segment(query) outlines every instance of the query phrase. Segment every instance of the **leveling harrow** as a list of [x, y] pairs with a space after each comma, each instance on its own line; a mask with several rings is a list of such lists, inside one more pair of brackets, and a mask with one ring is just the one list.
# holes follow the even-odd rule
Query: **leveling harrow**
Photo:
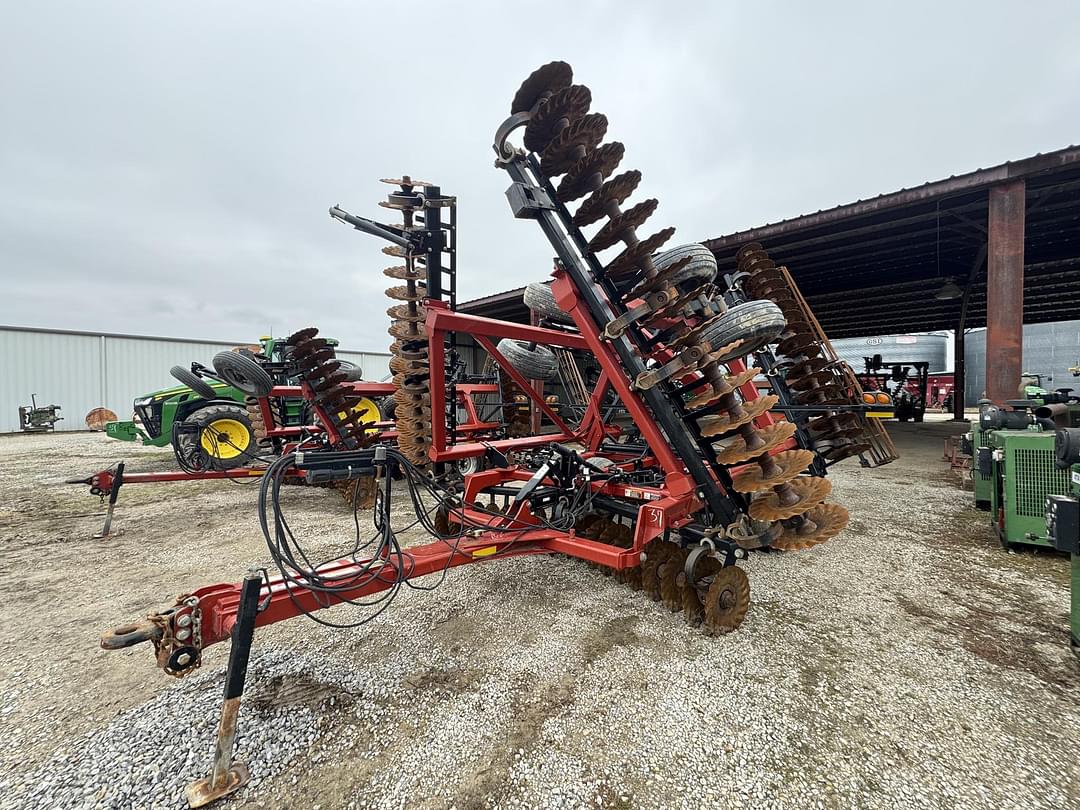
[[[248, 655], [255, 627], [348, 603], [367, 610], [351, 627], [368, 620], [414, 579], [462, 565], [557, 552], [601, 567], [712, 636], [738, 629], [749, 609], [749, 582], [738, 562], [754, 549], [802, 550], [830, 540], [848, 524], [847, 510], [829, 502], [828, 463], [866, 451], [858, 441], [829, 460], [815, 450], [815, 437], [849, 438], [842, 413], [864, 413], [840, 376], [816, 394], [821, 377], [803, 322], [767, 296], [769, 275], [749, 271], [717, 279], [714, 255], [696, 243], [661, 252], [675, 229], [638, 236], [658, 201], [626, 204], [642, 179], [636, 170], [615, 174], [625, 148], [618, 142], [603, 143], [607, 118], [589, 111], [591, 94], [561, 61], [536, 70], [520, 87], [495, 138], [496, 163], [512, 180], [507, 196], [515, 217], [537, 221], [557, 255], [551, 285], [531, 285], [527, 299], [542, 318], [533, 327], [456, 313], [456, 200], [430, 184], [402, 176], [383, 205], [402, 212], [401, 225], [382, 224], [332, 207], [333, 218], [391, 243], [383, 251], [403, 261], [383, 271], [396, 283], [389, 288], [397, 435], [353, 434], [354, 444], [317, 454], [290, 451], [271, 464], [260, 482], [262, 530], [278, 573], [251, 572], [241, 583], [202, 587], [147, 619], [106, 633], [101, 643], [109, 650], [151, 641], [160, 667], [178, 678], [198, 668], [205, 647], [232, 637], [223, 710], [212, 774], [188, 790], [195, 806], [237, 789], [247, 773], [231, 756]], [[314, 563], [282, 514], [278, 488], [288, 476], [314, 473], [341, 480], [367, 479], [377, 483], [372, 538], [330, 561]], [[544, 423], [540, 432], [477, 441], [455, 429], [457, 385], [447, 374], [448, 356], [465, 334], [486, 353]], [[544, 390], [556, 351], [589, 356], [600, 370], [587, 404], [572, 418], [553, 409]], [[395, 532], [390, 503], [399, 486], [405, 486], [419, 524], [435, 540], [407, 546]], [[339, 390], [314, 333], [292, 336], [308, 359], [310, 391]], [[451, 487], [440, 467], [482, 454], [487, 466]], [[626, 413], [633, 432], [611, 420], [613, 398]], [[770, 390], [760, 392], [754, 380], [764, 374]], [[509, 142], [521, 130], [522, 148]]]

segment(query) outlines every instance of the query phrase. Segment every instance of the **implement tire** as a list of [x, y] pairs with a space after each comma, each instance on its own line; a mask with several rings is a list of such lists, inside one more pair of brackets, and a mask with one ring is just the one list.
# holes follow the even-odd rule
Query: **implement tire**
[[667, 250], [653, 257], [654, 266], [661, 272], [676, 262], [689, 257], [690, 260], [677, 271], [672, 278], [673, 285], [682, 288], [692, 289], [715, 279], [717, 272], [717, 265], [715, 257], [709, 249], [700, 243], [691, 243]]
[[212, 387], [204, 380], [188, 369], [178, 365], [170, 368], [170, 374], [178, 381], [189, 388], [200, 397], [208, 400], [215, 399], [217, 395]]
[[269, 395], [273, 387], [273, 380], [263, 367], [251, 357], [237, 352], [219, 352], [213, 359], [213, 366], [220, 378], [246, 395], [261, 398]]
[[173, 448], [186, 466], [204, 470], [223, 470], [248, 465], [258, 453], [258, 446], [253, 427], [245, 407], [238, 405], [211, 405], [195, 411], [186, 417], [181, 424], [194, 428], [194, 432], [182, 432], [178, 439], [179, 447]]
[[558, 362], [553, 352], [545, 346], [537, 345], [530, 349], [530, 343], [508, 338], [504, 338], [497, 345], [498, 351], [505, 357], [516, 370], [529, 379], [540, 380], [550, 380], [558, 373]]
[[722, 362], [749, 354], [776, 340], [787, 324], [781, 309], [773, 301], [763, 300], [755, 300], [739, 304], [731, 308], [717, 319], [716, 323], [710, 326], [703, 335], [715, 352], [735, 341], [743, 341], [732, 352], [717, 360]]
[[523, 301], [529, 309], [535, 312], [542, 318], [564, 324], [575, 324], [570, 314], [561, 309], [556, 302], [552, 291], [550, 282], [534, 282], [527, 285], [523, 294]]

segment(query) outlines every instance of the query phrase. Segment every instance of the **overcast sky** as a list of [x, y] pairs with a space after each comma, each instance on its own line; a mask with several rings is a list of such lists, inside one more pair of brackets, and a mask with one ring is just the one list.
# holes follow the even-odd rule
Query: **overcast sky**
[[628, 146], [621, 169], [639, 168], [644, 176], [636, 199], [654, 195], [662, 203], [649, 225], [678, 227], [673, 244], [715, 236], [1080, 142], [1080, 8], [1074, 3], [848, 3], [414, 2], [66, 2], [7, 3], [0, 26], [0, 323], [233, 340], [317, 325], [352, 349], [386, 350], [388, 339], [381, 244], [331, 221], [325, 211], [335, 202], [360, 215], [390, 218], [376, 203], [389, 190], [376, 179], [405, 173], [436, 182], [459, 198], [460, 300], [505, 290], [548, 275], [551, 251], [536, 224], [513, 220], [503, 196], [509, 178], [493, 167], [492, 136], [522, 79], [544, 61], [566, 59], [609, 121], [608, 135]]

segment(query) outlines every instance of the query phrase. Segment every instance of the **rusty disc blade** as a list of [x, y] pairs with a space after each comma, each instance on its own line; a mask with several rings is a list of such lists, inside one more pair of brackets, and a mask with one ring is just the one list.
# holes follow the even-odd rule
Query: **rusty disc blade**
[[570, 85], [556, 91], [540, 102], [525, 128], [523, 142], [526, 149], [533, 152], [542, 152], [564, 127], [588, 113], [591, 102], [591, 90], [583, 85]]
[[801, 405], [818, 405], [841, 404], [847, 402], [843, 389], [838, 386], [831, 385], [799, 392], [792, 395], [795, 403]]
[[522, 112], [528, 112], [540, 101], [546, 96], [570, 85], [573, 73], [570, 65], [562, 61], [553, 61], [542, 66], [531, 73], [524, 81], [513, 98], [510, 111], [512, 115]]
[[823, 452], [822, 454], [831, 461], [837, 461], [863, 453], [871, 449], [871, 445], [867, 443], [852, 442], [852, 443], [833, 448]]
[[304, 341], [312, 339], [317, 335], [319, 330], [314, 327], [306, 327], [295, 332], [285, 339], [286, 345], [295, 346]]
[[837, 381], [835, 373], [833, 370], [825, 368], [817, 371], [798, 376], [788, 375], [787, 380], [790, 387], [798, 391], [802, 391], [826, 386]]
[[566, 173], [600, 143], [606, 133], [608, 122], [603, 114], [593, 113], [584, 116], [563, 129], [545, 148], [540, 157], [541, 171], [550, 178]]
[[786, 483], [802, 473], [814, 460], [814, 454], [810, 449], [783, 450], [768, 457], [773, 467], [768, 474], [757, 464], [751, 465], [732, 475], [732, 486], [736, 491], [747, 493], [768, 489], [779, 484]]
[[386, 295], [392, 299], [409, 302], [418, 302], [423, 300], [426, 296], [426, 285], [421, 283], [416, 283], [411, 291], [408, 285], [399, 285], [386, 289]]
[[779, 402], [779, 398], [775, 395], [770, 394], [757, 399], [742, 402], [742, 413], [734, 417], [730, 412], [702, 417], [699, 421], [699, 427], [703, 437], [712, 437], [728, 432], [744, 424], [748, 423], [773, 407]]
[[[628, 170], [605, 182], [587, 198], [582, 202], [573, 217], [573, 222], [580, 227], [588, 226], [600, 220], [606, 213], [605, 209], [611, 203], [621, 204], [630, 196], [637, 187], [641, 179], [641, 172], [637, 170]], [[570, 173], [575, 175], [577, 167]], [[600, 152], [606, 147], [602, 147], [596, 151]]]
[[803, 357], [809, 359], [821, 355], [821, 347], [816, 337], [810, 334], [801, 334], [785, 338], [777, 344], [777, 352], [785, 357], [794, 358]]
[[415, 305], [415, 313], [410, 313], [409, 308], [409, 304], [399, 304], [389, 307], [386, 311], [387, 315], [393, 319], [405, 321], [418, 322], [425, 320], [427, 315], [427, 309], [421, 305]]
[[770, 261], [768, 254], [760, 243], [756, 242], [751, 242], [740, 247], [736, 254], [736, 261], [737, 267], [740, 272], [753, 272], [755, 263], [763, 261]]
[[750, 591], [748, 578], [743, 570], [732, 565], [723, 568], [714, 576], [703, 601], [705, 606], [703, 626], [705, 632], [711, 635], [723, 635], [738, 629], [747, 615], [750, 603]]
[[646, 559], [641, 565], [642, 571], [642, 589], [651, 600], [660, 601], [660, 589], [659, 570], [661, 565], [668, 556], [676, 550], [672, 544], [661, 540], [654, 540], [645, 547]]
[[784, 532], [770, 544], [775, 549], [789, 551], [803, 550], [825, 542], [838, 534], [848, 525], [849, 513], [844, 507], [837, 504], [822, 504], [802, 515], [811, 525], [804, 523], [796, 525], [800, 521], [784, 522]]
[[684, 564], [689, 553], [688, 549], [675, 549], [673, 553], [670, 553], [658, 569], [660, 598], [665, 607], [672, 612], [679, 612], [682, 608], [682, 591], [685, 585], [680, 583], [685, 579], [679, 575], [683, 572]]
[[658, 205], [658, 200], [651, 198], [641, 202], [612, 218], [606, 223], [589, 242], [589, 248], [594, 252], [599, 252], [615, 245], [619, 240], [632, 231], [643, 224], [656, 209]]
[[784, 372], [787, 377], [801, 377], [821, 370], [828, 366], [831, 361], [823, 357], [818, 357], [799, 360], [790, 360], [779, 365], [778, 368]]
[[858, 416], [853, 413], [844, 413], [814, 418], [808, 422], [808, 429], [811, 434], [820, 435], [842, 434], [850, 430], [858, 430]]
[[724, 382], [729, 388], [719, 392], [714, 388], [710, 388], [685, 403], [688, 410], [696, 410], [714, 403], [732, 389], [737, 389], [744, 385], [760, 373], [762, 369], [752, 366], [737, 374], [725, 375]]
[[603, 180], [612, 173], [621, 161], [626, 147], [620, 142], [611, 142], [589, 152], [572, 166], [560, 182], [556, 190], [556, 196], [558, 200], [565, 203], [579, 198], [590, 192], [598, 191], [602, 186]]
[[753, 448], [748, 447], [744, 438], [740, 435], [734, 436], [730, 442], [717, 452], [717, 462], [723, 465], [729, 466], [747, 461], [763, 453], [769, 452], [793, 436], [797, 428], [794, 423], [783, 421], [774, 423], [763, 428], [755, 429], [756, 435], [763, 443]]
[[411, 269], [404, 265], [397, 265], [388, 267], [383, 270], [383, 274], [388, 277], [400, 280], [411, 280], [415, 281], [424, 279], [426, 276], [426, 271], [422, 271], [416, 268]]
[[413, 360], [426, 362], [428, 358], [427, 346], [426, 342], [417, 342], [416, 348], [410, 348], [398, 340], [393, 343], [389, 348], [390, 352], [396, 357], [406, 360]]
[[334, 372], [323, 378], [314, 382], [309, 383], [313, 391], [318, 395], [336, 388], [342, 383], [347, 382], [347, 375], [343, 372]]
[[826, 478], [810, 476], [799, 476], [789, 482], [785, 485], [788, 494], [798, 497], [795, 501], [786, 505], [780, 492], [775, 491], [756, 496], [749, 506], [749, 514], [754, 519], [768, 522], [790, 518], [802, 513], [822, 503], [832, 490], [831, 484]]
[[310, 338], [298, 342], [294, 347], [291, 356], [294, 360], [299, 361], [329, 347], [329, 342], [323, 338]]
[[612, 278], [617, 278], [625, 276], [643, 267], [643, 262], [650, 261], [652, 256], [662, 245], [668, 241], [675, 232], [675, 228], [669, 227], [655, 233], [632, 247], [628, 247], [612, 260], [605, 268], [605, 275]]
[[392, 336], [404, 340], [416, 340], [422, 338], [426, 339], [427, 335], [426, 325], [422, 323], [402, 322], [396, 322], [391, 325], [387, 332]]

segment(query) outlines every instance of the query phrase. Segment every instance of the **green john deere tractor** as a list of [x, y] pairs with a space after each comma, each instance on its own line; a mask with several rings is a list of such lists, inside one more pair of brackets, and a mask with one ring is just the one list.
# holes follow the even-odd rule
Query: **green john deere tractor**
[[[107, 423], [105, 432], [110, 438], [156, 446], [172, 445], [178, 462], [183, 469], [229, 469], [250, 463], [257, 454], [266, 452], [266, 448], [259, 448], [265, 429], [254, 401], [233, 385], [215, 378], [224, 376], [193, 362], [190, 369], [175, 365], [170, 372], [182, 385], [140, 396], [134, 400], [132, 420]], [[270, 337], [262, 337], [258, 346], [244, 347], [220, 354], [217, 358], [234, 354], [242, 360], [233, 360], [234, 365], [254, 360], [275, 385], [297, 384], [288, 363], [288, 346]], [[277, 420], [283, 426], [303, 425], [309, 422], [304, 400], [299, 397], [279, 397], [273, 402]], [[351, 379], [361, 380], [362, 370], [347, 361], [339, 360]], [[329, 340], [330, 345], [337, 345], [337, 341]]]

